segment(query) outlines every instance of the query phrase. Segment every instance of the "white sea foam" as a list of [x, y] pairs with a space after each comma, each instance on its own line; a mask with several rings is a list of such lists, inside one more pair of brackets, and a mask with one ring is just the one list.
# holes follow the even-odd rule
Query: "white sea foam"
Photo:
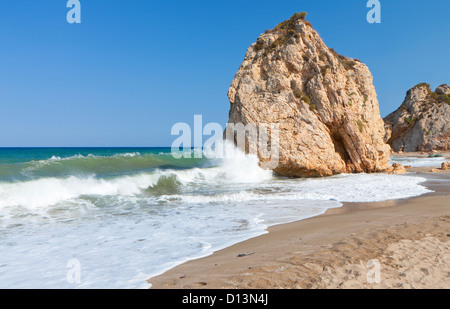
[[127, 157], [129, 158], [138, 156], [142, 155], [138, 152], [130, 152], [128, 153], [118, 153], [110, 156], [106, 156], [90, 154], [84, 155], [78, 154], [66, 157], [54, 156], [53, 156], [49, 159], [40, 160], [36, 161], [30, 161], [36, 164], [45, 164], [60, 161], [67, 161], [76, 159], [97, 158], [114, 158]]
[[[137, 196], [143, 194], [145, 190], [156, 185], [161, 177], [174, 176], [181, 186], [194, 188], [199, 187], [210, 192], [192, 195], [188, 192], [177, 195], [162, 196], [168, 200], [177, 199], [187, 202], [196, 203], [230, 201], [241, 201], [275, 199], [298, 200], [304, 199], [317, 200], [327, 200], [332, 199], [342, 202], [369, 202], [405, 198], [427, 193], [427, 189], [419, 184], [426, 180], [420, 177], [378, 174], [372, 175], [361, 174], [351, 175], [343, 175], [321, 179], [311, 179], [299, 180], [279, 179], [274, 182], [272, 174], [259, 168], [243, 162], [235, 165], [228, 163], [224, 166], [204, 169], [197, 168], [188, 170], [168, 170], [130, 176], [123, 176], [111, 179], [98, 179], [92, 176], [87, 177], [47, 178], [14, 183], [0, 183], [0, 209], [9, 206], [19, 206], [30, 208], [50, 207], [68, 200], [88, 195], [97, 196]], [[252, 192], [254, 187], [265, 188], [270, 191], [263, 193]], [[227, 185], [229, 190], [222, 192], [214, 186]]]
[[370, 175], [364, 174], [353, 174], [351, 175], [343, 175], [321, 179], [287, 180], [280, 180], [276, 183], [268, 183], [257, 186], [268, 190], [263, 193], [257, 193], [249, 191], [243, 191], [206, 196], [204, 195], [191, 195], [187, 194], [181, 195], [162, 196], [161, 198], [172, 199], [178, 199], [190, 203], [244, 202], [249, 201], [274, 200], [333, 200], [341, 202], [373, 202], [397, 199], [401, 199], [425, 194], [431, 191], [419, 184], [427, 180], [421, 177], [379, 174]]
[[33, 180], [14, 183], [0, 183], [0, 208], [10, 206], [22, 206], [28, 208], [35, 208], [51, 206], [75, 198], [85, 195], [107, 196], [116, 195], [135, 195], [141, 193], [143, 190], [156, 183], [158, 177], [154, 175], [138, 175], [136, 176], [126, 176], [110, 180], [100, 179], [91, 176], [82, 178], [73, 176], [61, 179], [55, 178], [44, 178]]
[[423, 158], [415, 157], [414, 157], [392, 156], [391, 159], [390, 163], [400, 163], [405, 166], [420, 167], [440, 167], [442, 163], [446, 161], [444, 157]]

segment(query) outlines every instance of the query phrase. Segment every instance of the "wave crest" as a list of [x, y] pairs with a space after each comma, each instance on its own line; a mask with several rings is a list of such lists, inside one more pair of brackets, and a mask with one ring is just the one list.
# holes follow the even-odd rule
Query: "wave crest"
[[[206, 168], [197, 167], [186, 169], [158, 169], [147, 172], [140, 172], [139, 174], [113, 177], [99, 177], [95, 173], [60, 177], [44, 177], [37, 179], [4, 183], [0, 183], [0, 208], [11, 206], [21, 206], [29, 208], [36, 208], [55, 205], [66, 201], [84, 196], [158, 196], [180, 194], [196, 191], [210, 192], [216, 190], [221, 186], [226, 185], [260, 183], [272, 179], [272, 171], [263, 170], [259, 167], [257, 158], [249, 156], [240, 156], [236, 158], [221, 160], [218, 166]], [[84, 156], [76, 156], [66, 159], [53, 158], [44, 162], [49, 165], [52, 161], [61, 162], [71, 162], [88, 159]], [[98, 160], [105, 160], [103, 157]], [[112, 159], [108, 158], [106, 162]]]

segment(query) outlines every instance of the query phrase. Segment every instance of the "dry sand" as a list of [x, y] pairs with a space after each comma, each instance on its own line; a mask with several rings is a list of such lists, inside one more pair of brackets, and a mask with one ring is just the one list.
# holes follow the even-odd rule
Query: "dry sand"
[[[342, 208], [330, 210], [324, 215], [292, 223], [269, 228], [269, 233], [234, 245], [204, 258], [185, 263], [149, 280], [153, 288], [239, 288], [246, 289], [259, 288], [263, 289], [280, 288], [296, 289], [301, 288], [450, 288], [450, 172], [427, 173], [430, 168], [417, 168], [409, 170], [429, 179], [424, 185], [436, 192], [416, 198], [376, 203], [345, 203]], [[446, 158], [450, 158], [449, 153], [445, 153]]]

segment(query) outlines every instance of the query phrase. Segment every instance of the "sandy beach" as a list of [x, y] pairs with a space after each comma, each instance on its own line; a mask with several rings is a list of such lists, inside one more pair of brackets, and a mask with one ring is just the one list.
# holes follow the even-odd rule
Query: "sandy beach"
[[[248, 240], [219, 251], [207, 257], [187, 262], [149, 280], [154, 289], [183, 288], [222, 288], [261, 289], [284, 288], [288, 289], [309, 288], [450, 288], [450, 183], [450, 170], [429, 173], [430, 167], [408, 168], [408, 173], [428, 178], [423, 185], [434, 192], [415, 198], [372, 203], [344, 203], [343, 207], [329, 210], [323, 215], [292, 223], [275, 226], [268, 229], [268, 233]], [[394, 154], [397, 155], [425, 157], [427, 153]], [[442, 153], [449, 162], [450, 153]]]

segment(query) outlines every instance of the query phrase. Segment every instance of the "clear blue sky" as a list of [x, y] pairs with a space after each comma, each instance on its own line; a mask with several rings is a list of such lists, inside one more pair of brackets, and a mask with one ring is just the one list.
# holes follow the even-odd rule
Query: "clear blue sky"
[[129, 1], [81, 0], [81, 24], [69, 24], [66, 20], [66, 0], [15, 0], [0, 3], [0, 146], [170, 146], [174, 138], [169, 133], [175, 122], [192, 122], [194, 114], [202, 114], [205, 122], [218, 122], [224, 125], [228, 119], [229, 104], [226, 93], [247, 49], [265, 29], [270, 29], [296, 12], [307, 11], [309, 20], [328, 46], [344, 55], [357, 58], [366, 63], [373, 74], [382, 116], [394, 110], [401, 104], [408, 89], [421, 82], [429, 82], [433, 88], [443, 83], [450, 84], [450, 0], [382, 0], [382, 24], [369, 24], [366, 20], [366, 0], [224, 1], [171, 0], [167, 1], [137, 0]]

